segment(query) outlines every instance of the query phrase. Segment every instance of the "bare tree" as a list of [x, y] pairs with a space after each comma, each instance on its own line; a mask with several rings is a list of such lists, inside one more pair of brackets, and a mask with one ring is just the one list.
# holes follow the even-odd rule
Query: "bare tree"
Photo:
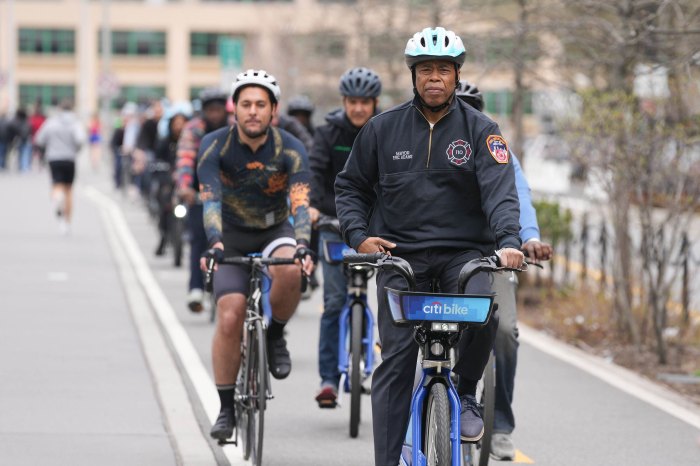
[[[697, 181], [675, 168], [693, 152], [693, 135], [688, 129], [687, 112], [680, 96], [689, 88], [683, 77], [698, 71], [693, 62], [691, 24], [697, 21], [698, 5], [691, 0], [625, 0], [614, 3], [600, 0], [562, 0], [563, 10], [558, 32], [567, 53], [562, 61], [573, 73], [584, 73], [589, 79], [589, 91], [582, 94], [584, 105], [583, 113], [568, 133], [581, 161], [593, 172], [600, 174], [610, 201], [610, 211], [614, 235], [614, 313], [618, 329], [636, 344], [641, 343], [639, 322], [633, 313], [633, 285], [642, 279], [652, 318], [660, 362], [667, 362], [667, 353], [663, 335], [667, 322], [667, 303], [678, 271], [670, 266], [671, 247], [679, 244], [683, 226], [696, 206], [689, 199], [697, 200]], [[669, 70], [673, 82], [669, 89], [672, 96], [640, 96], [639, 90], [635, 91], [635, 80], [639, 74], [640, 64], [652, 69]], [[645, 241], [642, 261], [635, 256], [630, 231], [634, 217], [637, 212], [641, 235]], [[664, 198], [662, 214], [654, 209], [659, 198]]]

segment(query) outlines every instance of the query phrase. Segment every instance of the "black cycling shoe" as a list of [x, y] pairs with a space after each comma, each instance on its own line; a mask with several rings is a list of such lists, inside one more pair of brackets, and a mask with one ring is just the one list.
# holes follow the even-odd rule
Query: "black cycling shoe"
[[225, 440], [232, 437], [235, 425], [235, 416], [233, 407], [221, 410], [216, 421], [212, 427], [209, 435], [214, 439], [219, 440]]
[[267, 344], [267, 351], [269, 367], [270, 372], [275, 379], [284, 379], [291, 373], [291, 361], [290, 354], [287, 348], [286, 340], [283, 337], [279, 339], [268, 339]]

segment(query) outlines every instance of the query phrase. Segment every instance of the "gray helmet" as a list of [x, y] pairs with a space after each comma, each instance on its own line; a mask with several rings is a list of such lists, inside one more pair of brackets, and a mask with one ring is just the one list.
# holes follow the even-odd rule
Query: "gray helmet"
[[214, 87], [210, 87], [202, 90], [199, 95], [199, 99], [201, 103], [202, 108], [206, 107], [210, 103], [219, 102], [225, 106], [228, 96], [226, 92], [218, 88]]
[[311, 101], [306, 95], [297, 95], [289, 99], [287, 109], [287, 113], [290, 114], [297, 112], [306, 112], [310, 114], [314, 112], [315, 108], [314, 104]]
[[341, 95], [348, 97], [376, 98], [380, 96], [382, 85], [379, 77], [372, 69], [361, 67], [348, 69], [341, 77], [339, 88]]
[[456, 95], [462, 100], [476, 109], [476, 110], [483, 111], [484, 106], [484, 102], [482, 94], [476, 86], [471, 84], [465, 80], [461, 80], [458, 84], [456, 91]]

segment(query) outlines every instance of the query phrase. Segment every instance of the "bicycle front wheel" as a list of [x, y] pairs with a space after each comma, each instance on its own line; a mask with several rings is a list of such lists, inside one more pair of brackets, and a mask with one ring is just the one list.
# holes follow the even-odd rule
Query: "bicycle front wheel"
[[354, 303], [351, 309], [351, 343], [350, 392], [350, 437], [356, 438], [359, 432], [361, 397], [362, 391], [361, 378], [362, 370], [361, 364], [363, 355], [362, 346], [364, 308], [361, 303]]
[[242, 404], [241, 423], [243, 455], [246, 460], [250, 458], [253, 465], [258, 466], [262, 465], [262, 456], [264, 432], [264, 415], [267, 398], [267, 363], [265, 341], [265, 336], [262, 325], [262, 321], [257, 320], [250, 324], [254, 327], [248, 331], [246, 346], [245, 365], [240, 368], [245, 371], [243, 380], [244, 400]]
[[431, 386], [427, 399], [425, 413], [423, 421], [423, 451], [425, 454], [428, 466], [451, 466], [452, 460], [451, 454], [450, 431], [450, 409], [446, 387], [443, 383], [436, 383]]
[[487, 466], [489, 462], [491, 442], [494, 424], [495, 410], [495, 355], [491, 353], [483, 378], [483, 390], [480, 402], [483, 407], [483, 411], [484, 433], [480, 442], [481, 452], [479, 459], [479, 466]]

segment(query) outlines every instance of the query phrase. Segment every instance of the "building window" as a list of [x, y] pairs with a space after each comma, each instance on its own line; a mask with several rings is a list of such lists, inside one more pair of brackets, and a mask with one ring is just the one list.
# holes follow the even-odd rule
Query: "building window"
[[[503, 115], [508, 116], [512, 114], [513, 96], [513, 92], [509, 90], [501, 90], [499, 91], [487, 91], [483, 93], [486, 112], [496, 115]], [[532, 92], [526, 91], [524, 97], [524, 114], [533, 114], [533, 96]]]
[[242, 50], [244, 43], [244, 39], [242, 38], [226, 34], [217, 33], [191, 32], [190, 35], [190, 52], [191, 56], [201, 56], [214, 57], [220, 55], [222, 44], [228, 42], [232, 42], [240, 44], [241, 51], [241, 60], [242, 58]]
[[[166, 36], [165, 32], [153, 31], [145, 31], [112, 31], [111, 35], [112, 47], [112, 53], [116, 55], [137, 56], [164, 56], [166, 52]], [[98, 36], [98, 42], [100, 53], [102, 48], [101, 37]]]
[[32, 84], [20, 84], [19, 89], [19, 103], [21, 107], [25, 107], [30, 106], [38, 102], [45, 106], [49, 105], [54, 106], [58, 105], [62, 99], [66, 98], [75, 99], [75, 87], [71, 85]]
[[75, 53], [75, 34], [73, 30], [67, 29], [41, 29], [19, 28], [19, 52], [26, 54], [46, 54], [71, 55]]
[[141, 105], [147, 105], [152, 100], [157, 99], [161, 99], [165, 97], [165, 87], [161, 86], [152, 86], [145, 85], [141, 86], [122, 86], [119, 95], [115, 100], [115, 105], [120, 106], [127, 102], [134, 102]]

